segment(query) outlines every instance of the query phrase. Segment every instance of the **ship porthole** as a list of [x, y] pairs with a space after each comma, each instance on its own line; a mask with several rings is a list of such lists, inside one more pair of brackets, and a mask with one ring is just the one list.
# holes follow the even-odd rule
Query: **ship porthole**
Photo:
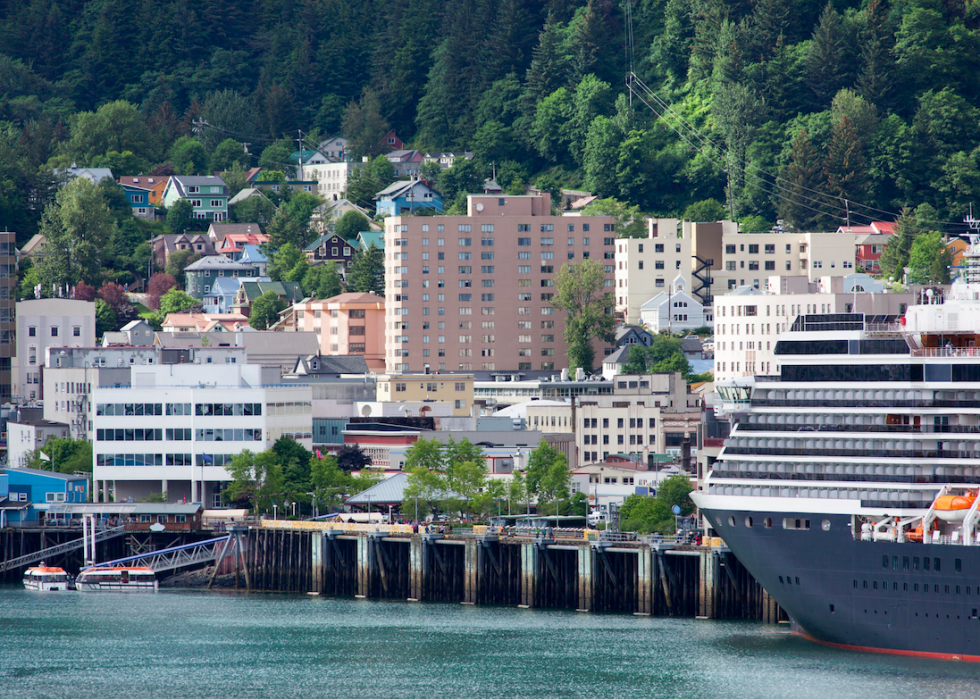
[[821, 524], [822, 530], [825, 531], [829, 531], [831, 527], [831, 523], [829, 519], [824, 519]]
[[772, 522], [771, 518], [767, 517], [763, 519], [763, 524], [765, 528], [771, 528], [772, 526]]
[[723, 523], [721, 517], [716, 517], [716, 521], [719, 527], [723, 527]]
[[729, 516], [728, 521], [729, 526], [735, 527], [735, 521], [734, 516]]
[[750, 529], [753, 525], [753, 518], [749, 516], [748, 515], [745, 519], [745, 526]]

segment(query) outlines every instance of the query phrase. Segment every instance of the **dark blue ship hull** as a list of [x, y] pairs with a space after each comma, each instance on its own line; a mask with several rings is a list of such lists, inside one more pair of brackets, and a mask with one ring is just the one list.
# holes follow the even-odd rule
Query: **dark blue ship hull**
[[[702, 512], [735, 555], [790, 616], [800, 632], [817, 641], [853, 649], [980, 661], [980, 546], [859, 541], [851, 535], [851, 516], [733, 511], [704, 508]], [[784, 529], [784, 518], [799, 519], [801, 528]]]

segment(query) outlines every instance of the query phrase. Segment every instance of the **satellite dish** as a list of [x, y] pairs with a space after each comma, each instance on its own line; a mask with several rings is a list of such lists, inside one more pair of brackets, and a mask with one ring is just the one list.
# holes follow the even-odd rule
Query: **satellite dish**
[[476, 210], [479, 211], [483, 211], [484, 207], [485, 206], [481, 203], [478, 203], [476, 206]]
[[680, 515], [681, 513], [681, 509], [679, 505], [674, 505], [672, 508], [672, 512], [676, 515]]

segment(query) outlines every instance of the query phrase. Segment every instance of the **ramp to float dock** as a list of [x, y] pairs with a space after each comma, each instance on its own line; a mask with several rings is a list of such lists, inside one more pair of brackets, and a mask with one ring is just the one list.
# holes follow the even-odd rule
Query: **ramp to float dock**
[[156, 573], [209, 562], [223, 558], [230, 544], [235, 539], [230, 535], [220, 537], [113, 560], [96, 563], [94, 567], [108, 567], [134, 565], [139, 565], [149, 567]]
[[[82, 549], [85, 541], [84, 537], [42, 549], [36, 552], [8, 560], [0, 563], [0, 573], [16, 568], [21, 567], [76, 550]], [[95, 542], [100, 542], [115, 538], [127, 533], [124, 526], [108, 529], [97, 532]]]

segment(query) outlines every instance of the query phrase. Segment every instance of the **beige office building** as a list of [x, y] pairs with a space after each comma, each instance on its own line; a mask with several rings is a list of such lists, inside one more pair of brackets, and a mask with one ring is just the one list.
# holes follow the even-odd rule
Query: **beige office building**
[[[452, 415], [456, 417], [470, 416], [473, 403], [474, 376], [470, 374], [431, 374], [412, 374], [378, 375], [376, 382], [376, 397], [378, 402], [390, 402], [409, 403], [418, 402], [436, 404], [442, 403], [451, 404], [453, 408]], [[425, 406], [419, 410], [419, 417], [424, 417]]]
[[[469, 195], [467, 216], [389, 217], [385, 223], [386, 293], [386, 359], [388, 372], [451, 371], [553, 371], [565, 367], [564, 313], [551, 306], [556, 274], [564, 264], [575, 264], [589, 258], [604, 263], [607, 289], [613, 291], [616, 225], [613, 217], [553, 217], [548, 194], [529, 196]], [[597, 359], [603, 358], [603, 347], [597, 347]]]
[[[788, 330], [798, 315], [838, 313], [861, 313], [877, 315], [902, 315], [915, 296], [910, 293], [883, 293], [866, 274], [854, 274], [844, 278], [826, 278], [812, 283], [805, 277], [772, 277], [761, 291], [749, 286], [739, 287], [735, 292], [715, 297], [715, 381], [722, 381], [744, 376], [763, 375], [778, 375], [780, 371], [779, 358], [774, 352], [779, 335]], [[821, 287], [830, 291], [820, 292]], [[868, 293], [873, 288], [877, 293]]]

